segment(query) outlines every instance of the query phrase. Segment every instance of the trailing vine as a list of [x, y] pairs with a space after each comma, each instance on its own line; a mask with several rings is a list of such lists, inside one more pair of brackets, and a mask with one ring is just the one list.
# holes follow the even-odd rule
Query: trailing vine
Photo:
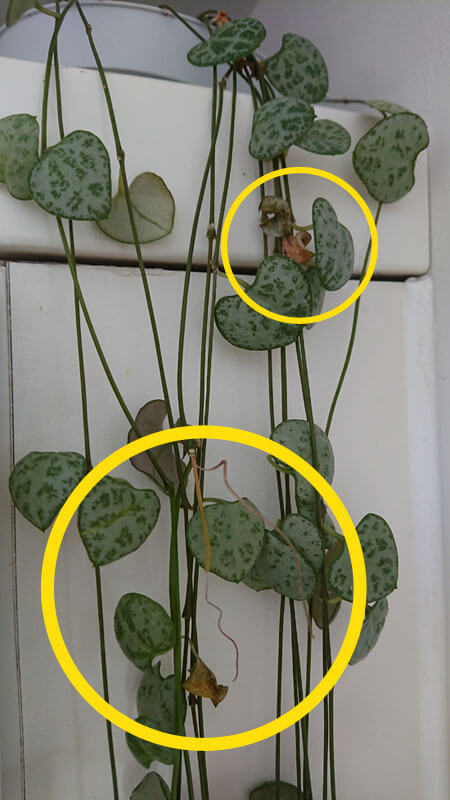
[[[0, 180], [15, 199], [35, 202], [55, 219], [73, 283], [84, 452], [31, 452], [18, 460], [10, 477], [10, 492], [17, 509], [42, 532], [48, 529], [72, 490], [92, 467], [92, 446], [83, 351], [82, 316], [110, 386], [129, 426], [128, 441], [162, 429], [166, 417], [170, 427], [189, 424], [183, 383], [192, 271], [200, 237], [208, 239], [201, 330], [197, 423], [207, 424], [210, 416], [214, 341], [217, 333], [233, 347], [267, 353], [268, 431], [272, 439], [306, 460], [331, 484], [335, 469], [330, 430], [356, 340], [361, 301], [355, 303], [351, 333], [339, 380], [323, 428], [316, 422], [308, 364], [308, 341], [313, 326], [281, 323], [260, 315], [232, 293], [217, 300], [217, 283], [221, 276], [220, 243], [228, 203], [236, 132], [239, 121], [238, 78], [243, 80], [251, 93], [254, 113], [248, 149], [260, 173], [286, 167], [286, 152], [293, 146], [324, 156], [342, 155], [352, 147], [351, 137], [342, 125], [316, 115], [315, 104], [327, 101], [328, 73], [325, 61], [313, 43], [295, 33], [286, 33], [279, 51], [262, 62], [257, 52], [266, 35], [264, 25], [251, 17], [232, 20], [221, 10], [203, 13], [204, 37], [184, 17], [162, 5], [200, 39], [187, 54], [190, 64], [211, 71], [210, 142], [199, 187], [187, 253], [179, 327], [176, 398], [171, 396], [150, 286], [141, 245], [171, 235], [176, 203], [163, 178], [150, 171], [129, 179], [112, 95], [91, 27], [79, 0], [71, 0], [53, 13], [32, 0], [11, 0], [7, 17], [11, 26], [31, 6], [56, 17], [45, 70], [41, 121], [24, 112], [0, 119]], [[185, 446], [161, 447], [132, 458], [133, 467], [146, 474], [153, 488], [138, 489], [123, 479], [106, 477], [88, 495], [78, 511], [78, 531], [95, 576], [104, 698], [109, 699], [106, 643], [102, 585], [105, 567], [142, 547], [157, 524], [162, 498], [168, 497], [171, 523], [167, 609], [150, 597], [133, 592], [118, 598], [114, 614], [115, 636], [125, 656], [142, 674], [136, 698], [137, 721], [167, 733], [206, 735], [202, 701], [210, 699], [216, 708], [230, 695], [203, 660], [198, 619], [200, 570], [250, 589], [279, 593], [278, 656], [274, 710], [281, 715], [285, 640], [290, 641], [294, 705], [310, 692], [313, 638], [321, 637], [323, 675], [329, 670], [333, 657], [331, 626], [342, 604], [353, 601], [352, 569], [345, 541], [313, 486], [285, 464], [268, 458], [279, 503], [280, 520], [269, 524], [250, 499], [241, 497], [231, 486], [224, 469], [224, 498], [207, 498], [207, 441], [191, 441]], [[328, 294], [344, 289], [356, 271], [362, 281], [371, 252], [370, 242], [362, 265], [356, 265], [352, 235], [328, 200], [318, 195], [307, 219], [297, 220], [287, 173], [270, 185], [262, 184], [254, 224], [261, 227], [261, 256], [250, 284], [244, 283], [248, 296], [271, 311], [291, 317], [319, 315]], [[151, 399], [136, 413], [130, 409], [111, 370], [93, 322], [77, 274], [76, 221], [89, 220], [106, 235], [134, 247], [144, 295], [163, 398]], [[353, 167], [377, 205], [375, 220], [378, 224], [384, 205], [400, 200], [414, 185], [414, 166], [419, 153], [429, 145], [425, 121], [397, 104], [379, 100], [334, 101], [364, 103], [382, 115], [353, 147]], [[69, 11], [79, 14], [95, 61], [112, 130], [119, 171], [117, 194], [112, 195], [110, 154], [95, 133], [81, 129], [64, 133], [64, 105], [58, 59], [58, 35]], [[309, 718], [303, 718], [292, 730], [296, 784], [286, 783], [281, 773], [281, 734], [276, 735], [273, 781], [249, 789], [251, 800], [338, 799], [334, 739], [334, 691], [323, 700], [323, 775], [312, 775], [309, 757]], [[356, 664], [373, 650], [387, 618], [389, 596], [397, 586], [398, 555], [390, 525], [377, 513], [367, 513], [357, 525], [367, 572], [367, 610], [360, 638], [350, 663]], [[126, 735], [130, 753], [148, 771], [155, 761], [173, 767], [170, 788], [157, 772], [148, 772], [128, 796], [136, 800], [210, 799], [206, 754], [197, 753], [198, 786], [189, 754]], [[292, 414], [288, 406], [288, 347], [295, 353], [302, 401]], [[51, 74], [55, 79], [59, 141], [48, 146], [47, 124]], [[121, 798], [111, 725], [106, 723], [113, 799]], [[229, 137], [223, 177], [215, 165], [218, 135], [226, 124]], [[173, 674], [162, 676], [160, 657], [169, 651], [173, 657]], [[302, 603], [308, 623], [305, 638], [299, 634], [297, 604]], [[203, 231], [199, 222], [206, 203], [209, 227]], [[280, 391], [282, 417], [277, 420], [274, 396]], [[180, 560], [186, 560], [186, 584], [180, 582]]]

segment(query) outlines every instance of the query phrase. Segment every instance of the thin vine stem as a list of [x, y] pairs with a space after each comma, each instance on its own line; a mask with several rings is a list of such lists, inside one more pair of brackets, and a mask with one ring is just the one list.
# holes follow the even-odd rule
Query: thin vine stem
[[[284, 628], [285, 602], [285, 597], [281, 594], [280, 601], [278, 638], [277, 675], [277, 692], [276, 709], [277, 717], [281, 716], [282, 706], [282, 686], [283, 664], [283, 650]], [[275, 784], [276, 782], [275, 800], [280, 800], [281, 762], [281, 733], [276, 734], [275, 757]]]
[[[181, 615], [179, 589], [178, 528], [178, 524], [180, 507], [175, 493], [171, 493], [170, 498], [171, 527], [169, 573], [169, 592], [171, 617], [175, 633], [174, 653], [173, 657], [175, 681], [175, 728], [178, 735], [184, 735], [184, 727], [182, 713], [182, 671], [181, 648]], [[180, 793], [181, 761], [181, 751], [177, 749], [172, 777], [171, 800], [178, 800]]]
[[[290, 615], [291, 633], [292, 670], [293, 674], [294, 703], [296, 706], [303, 697], [301, 667], [295, 609], [295, 601], [290, 598], [289, 603]], [[295, 739], [297, 791], [297, 800], [302, 800], [302, 774], [300, 750], [300, 723], [297, 721], [294, 726], [295, 730]]]
[[[328, 435], [330, 430], [335, 410], [342, 388], [350, 364], [356, 336], [359, 314], [361, 297], [358, 297], [355, 303], [353, 314], [353, 318], [349, 342], [346, 353], [343, 365], [336, 389], [333, 397], [328, 416], [325, 429], [325, 433]], [[361, 271], [360, 282], [361, 282], [366, 271], [371, 249], [371, 241], [369, 241], [365, 255], [362, 272]], [[383, 203], [378, 203], [375, 215], [375, 224], [378, 225]]]

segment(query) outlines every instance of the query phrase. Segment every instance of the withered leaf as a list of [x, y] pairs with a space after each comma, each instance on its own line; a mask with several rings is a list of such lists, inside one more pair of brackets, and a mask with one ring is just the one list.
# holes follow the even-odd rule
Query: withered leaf
[[310, 233], [303, 231], [294, 235], [286, 237], [282, 239], [282, 245], [283, 253], [297, 263], [303, 265], [307, 264], [314, 257], [314, 252], [307, 249], [306, 245], [310, 242], [311, 238]]
[[[150, 434], [162, 430], [164, 421], [166, 417], [166, 405], [164, 400], [157, 399], [148, 402], [140, 409], [136, 417], [136, 424], [142, 436]], [[157, 447], [153, 448], [152, 452], [161, 469], [170, 481], [177, 485], [178, 480], [175, 457], [172, 446], [162, 445]], [[133, 466], [138, 470], [147, 474], [161, 486], [161, 479], [151, 461], [147, 453], [145, 451], [130, 459]], [[134, 441], [138, 438], [134, 430], [130, 429], [128, 436], [128, 442]]]
[[228, 692], [228, 687], [223, 685], [218, 684], [215, 675], [198, 656], [188, 678], [183, 684], [183, 688], [190, 693], [199, 697], [210, 698], [215, 707], [224, 700]]

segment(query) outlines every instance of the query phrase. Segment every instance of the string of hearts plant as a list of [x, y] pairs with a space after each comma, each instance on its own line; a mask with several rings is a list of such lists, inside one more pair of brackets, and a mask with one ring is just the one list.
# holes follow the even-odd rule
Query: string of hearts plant
[[[183, 374], [191, 274], [199, 237], [206, 235], [208, 243], [201, 330], [198, 424], [209, 423], [215, 329], [234, 347], [267, 352], [269, 436], [310, 462], [331, 483], [335, 464], [329, 431], [352, 354], [358, 324], [359, 300], [354, 304], [352, 329], [339, 380], [324, 428], [316, 424], [308, 376], [307, 341], [310, 326], [280, 324], [256, 313], [235, 295], [216, 298], [220, 275], [219, 245], [227, 204], [238, 110], [237, 95], [238, 75], [249, 85], [254, 107], [253, 129], [248, 132], [250, 155], [257, 161], [259, 173], [285, 166], [286, 151], [293, 145], [324, 156], [343, 154], [352, 146], [348, 132], [333, 120], [317, 119], [313, 105], [327, 99], [328, 73], [322, 56], [310, 41], [292, 32], [284, 35], [280, 51], [261, 62], [256, 53], [267, 33], [261, 22], [251, 18], [230, 19], [223, 11], [203, 13], [205, 37], [184, 18], [171, 11], [200, 41], [186, 54], [191, 64], [211, 71], [210, 148], [205, 160], [187, 253], [179, 332], [176, 400], [169, 396], [165, 365], [141, 245], [170, 234], [175, 212], [174, 199], [162, 178], [148, 171], [129, 181], [111, 94], [88, 20], [78, 0], [71, 0], [54, 11], [38, 6], [36, 0], [11, 0], [7, 19], [10, 26], [31, 6], [55, 17], [46, 66], [41, 121], [23, 112], [0, 120], [0, 179], [14, 198], [33, 201], [55, 218], [73, 282], [85, 452], [32, 452], [17, 461], [9, 481], [14, 506], [35, 526], [45, 532], [72, 490], [92, 465], [92, 432], [89, 428], [81, 320], [82, 316], [113, 393], [127, 420], [130, 440], [161, 429], [166, 418], [170, 427], [186, 423]], [[313, 637], [321, 636], [324, 675], [332, 662], [330, 627], [343, 602], [352, 603], [352, 571], [345, 542], [313, 488], [284, 464], [271, 460], [280, 510], [277, 524], [266, 521], [250, 500], [241, 497], [225, 474], [224, 491], [234, 499], [204, 499], [207, 470], [206, 441], [191, 441], [183, 453], [179, 446], [158, 448], [135, 457], [132, 462], [157, 487], [141, 490], [122, 479], [107, 477], [86, 497], [78, 512], [78, 530], [95, 573], [104, 697], [109, 700], [102, 582], [106, 566], [143, 546], [157, 522], [162, 498], [169, 500], [171, 519], [168, 610], [150, 597], [131, 592], [118, 599], [114, 614], [115, 635], [125, 655], [143, 675], [137, 694], [137, 719], [148, 726], [171, 733], [205, 735], [202, 698], [210, 698], [216, 707], [228, 695], [199, 655], [206, 649], [197, 626], [200, 569], [231, 582], [242, 582], [255, 591], [274, 590], [280, 597], [276, 713], [281, 714], [285, 617], [288, 605], [295, 705], [310, 691]], [[270, 192], [262, 185], [260, 201], [263, 258], [250, 285], [245, 284], [248, 295], [272, 311], [293, 317], [319, 314], [326, 293], [338, 291], [350, 280], [354, 267], [353, 237], [329, 202], [321, 196], [313, 202], [310, 218], [297, 225], [287, 175], [274, 181]], [[136, 414], [130, 410], [110, 368], [77, 277], [75, 221], [92, 220], [107, 236], [134, 246], [157, 359], [163, 399], [152, 399]], [[353, 148], [353, 167], [378, 205], [375, 216], [378, 223], [383, 205], [397, 201], [413, 188], [415, 160], [428, 143], [427, 127], [419, 116], [392, 102], [359, 100], [382, 115]], [[82, 129], [65, 134], [58, 56], [58, 34], [71, 8], [81, 17], [96, 63], [111, 124], [119, 167], [119, 191], [112, 197], [109, 154], [96, 134]], [[275, 738], [275, 779], [249, 790], [251, 800], [337, 799], [334, 747], [334, 692], [323, 701], [323, 776], [312, 775], [309, 760], [309, 719], [305, 718], [293, 728], [296, 785], [281, 780], [281, 736]], [[367, 610], [362, 632], [351, 663], [356, 664], [374, 648], [386, 619], [389, 595], [397, 586], [398, 559], [394, 537], [385, 519], [370, 512], [357, 525], [367, 570]], [[148, 770], [155, 760], [173, 767], [170, 789], [158, 772], [150, 771], [131, 793], [132, 800], [209, 799], [206, 754], [198, 752], [198, 782], [189, 755], [127, 735], [130, 752]], [[288, 416], [286, 350], [295, 349], [302, 392], [305, 419]], [[221, 185], [217, 185], [216, 144], [224, 119], [224, 93], [231, 80], [227, 160]], [[60, 141], [50, 147], [46, 139], [51, 74], [55, 82]], [[106, 723], [114, 800], [120, 797], [112, 727]], [[297, 602], [305, 603], [309, 624], [305, 651], [299, 646]], [[158, 657], [173, 652], [173, 674], [163, 677]], [[282, 419], [275, 417], [275, 383], [281, 388]], [[185, 550], [187, 581], [179, 585], [180, 552]], [[210, 221], [206, 231], [200, 229], [200, 213], [206, 204]], [[281, 354], [279, 374], [273, 357], [276, 350]], [[360, 273], [363, 277], [370, 253], [370, 243]]]

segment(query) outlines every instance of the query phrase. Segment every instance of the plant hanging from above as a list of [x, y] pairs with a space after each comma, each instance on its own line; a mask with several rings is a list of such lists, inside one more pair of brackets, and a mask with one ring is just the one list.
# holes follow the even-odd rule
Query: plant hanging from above
[[[89, 427], [81, 315], [123, 417], [129, 440], [186, 422], [183, 377], [190, 283], [199, 235], [207, 236], [208, 250], [199, 354], [200, 380], [197, 423], [208, 424], [213, 398], [212, 368], [216, 333], [237, 349], [267, 352], [270, 415], [265, 433], [310, 463], [329, 483], [334, 479], [335, 463], [330, 434], [333, 417], [352, 354], [360, 306], [356, 301], [348, 350], [325, 424], [317, 424], [311, 395], [306, 344], [310, 326], [279, 323], [257, 313], [234, 294], [217, 299], [217, 279], [222, 274], [218, 250], [227, 206], [238, 112], [237, 77], [248, 84], [254, 109], [251, 130], [245, 131], [250, 156], [258, 162], [259, 173], [285, 166], [286, 152], [293, 146], [325, 158], [344, 155], [352, 146], [351, 137], [342, 125], [318, 115], [314, 105], [326, 99], [329, 71], [315, 44], [295, 33], [285, 34], [279, 51], [262, 62], [257, 52], [267, 32], [255, 18], [230, 19], [224, 11], [204, 12], [204, 37], [176, 12], [172, 13], [200, 39], [186, 55], [191, 65], [211, 71], [210, 146], [205, 161], [187, 254], [179, 330], [176, 397], [169, 393], [165, 362], [141, 245], [171, 235], [176, 203], [164, 179], [148, 170], [129, 181], [113, 100], [90, 25], [78, 0], [69, 0], [62, 10], [57, 2], [53, 34], [49, 46], [40, 123], [26, 112], [0, 119], [0, 180], [15, 199], [32, 200], [55, 218], [73, 282], [85, 452], [32, 452], [17, 461], [10, 478], [10, 493], [19, 512], [41, 531], [47, 530], [74, 487], [91, 467], [95, 432]], [[252, 502], [230, 487], [224, 466], [224, 497], [208, 498], [206, 441], [191, 441], [184, 452], [178, 443], [134, 456], [131, 464], [150, 479], [151, 488], [139, 489], [123, 479], [107, 477], [86, 497], [78, 512], [78, 533], [95, 572], [104, 696], [109, 698], [102, 586], [106, 566], [140, 549], [142, 559], [149, 558], [161, 504], [167, 496], [170, 510], [169, 582], [165, 604], [131, 590], [117, 599], [115, 610], [108, 609], [120, 649], [141, 675], [136, 697], [137, 720], [148, 727], [182, 736], [190, 725], [197, 736], [206, 736], [202, 698], [209, 699], [219, 715], [222, 702], [233, 703], [233, 693], [207, 665], [210, 651], [198, 624], [200, 571], [258, 592], [275, 592], [279, 597], [278, 665], [275, 713], [281, 714], [286, 605], [289, 609], [294, 705], [311, 690], [311, 656], [314, 640], [321, 639], [324, 675], [333, 661], [330, 627], [343, 604], [353, 602], [352, 570], [346, 544], [314, 487], [284, 464], [269, 458], [279, 505], [279, 519], [270, 525]], [[262, 232], [262, 251], [254, 254], [255, 274], [247, 295], [269, 310], [289, 316], [312, 316], [320, 313], [327, 293], [339, 291], [351, 280], [355, 267], [353, 239], [340, 214], [324, 196], [314, 199], [309, 218], [298, 223], [287, 175], [266, 193], [264, 187], [253, 219]], [[76, 220], [89, 220], [108, 236], [135, 249], [159, 371], [161, 398], [149, 400], [137, 413], [129, 408], [109, 365], [77, 277]], [[353, 146], [353, 167], [377, 205], [375, 218], [378, 223], [383, 204], [397, 201], [413, 188], [416, 159], [429, 142], [425, 121], [393, 102], [367, 100], [382, 116]], [[59, 32], [71, 7], [79, 14], [98, 70], [111, 125], [119, 171], [118, 192], [112, 197], [110, 155], [97, 135], [82, 128], [65, 133], [57, 45]], [[308, 718], [294, 727], [295, 785], [282, 780], [280, 737], [275, 738], [275, 779], [248, 790], [250, 800], [304, 800], [338, 798], [334, 749], [334, 691], [323, 701], [323, 781], [311, 771]], [[398, 554], [389, 524], [376, 513], [367, 513], [357, 525], [366, 564], [368, 595], [365, 621], [351, 663], [365, 659], [377, 642], [388, 614], [388, 596], [398, 587]], [[197, 753], [198, 787], [189, 754], [126, 735], [130, 754], [149, 772], [128, 795], [133, 800], [208, 800], [215, 787], [209, 788], [206, 755]], [[287, 347], [296, 354], [303, 403], [289, 415]], [[223, 180], [216, 168], [216, 144], [224, 123], [224, 92], [232, 84], [227, 124], [228, 142]], [[51, 146], [46, 142], [50, 75], [55, 75], [59, 140]], [[121, 798], [111, 724], [107, 724], [113, 800]], [[7, 17], [10, 26], [30, 7], [40, 8], [36, 0], [11, 0]], [[299, 648], [296, 602], [305, 607], [308, 626], [306, 652]], [[153, 767], [154, 761], [172, 767], [170, 788]], [[276, 417], [273, 389], [277, 379], [281, 390], [281, 418]], [[186, 580], [180, 581], [181, 547], [186, 543]], [[222, 609], [209, 600], [207, 588], [204, 599], [219, 612], [218, 629], [233, 641], [221, 626]], [[208, 230], [200, 231], [200, 212], [207, 206]], [[172, 671], [165, 676], [160, 657], [171, 658]], [[280, 374], [274, 375], [273, 350], [280, 353]], [[362, 268], [357, 264], [362, 281], [370, 254], [369, 243]]]

